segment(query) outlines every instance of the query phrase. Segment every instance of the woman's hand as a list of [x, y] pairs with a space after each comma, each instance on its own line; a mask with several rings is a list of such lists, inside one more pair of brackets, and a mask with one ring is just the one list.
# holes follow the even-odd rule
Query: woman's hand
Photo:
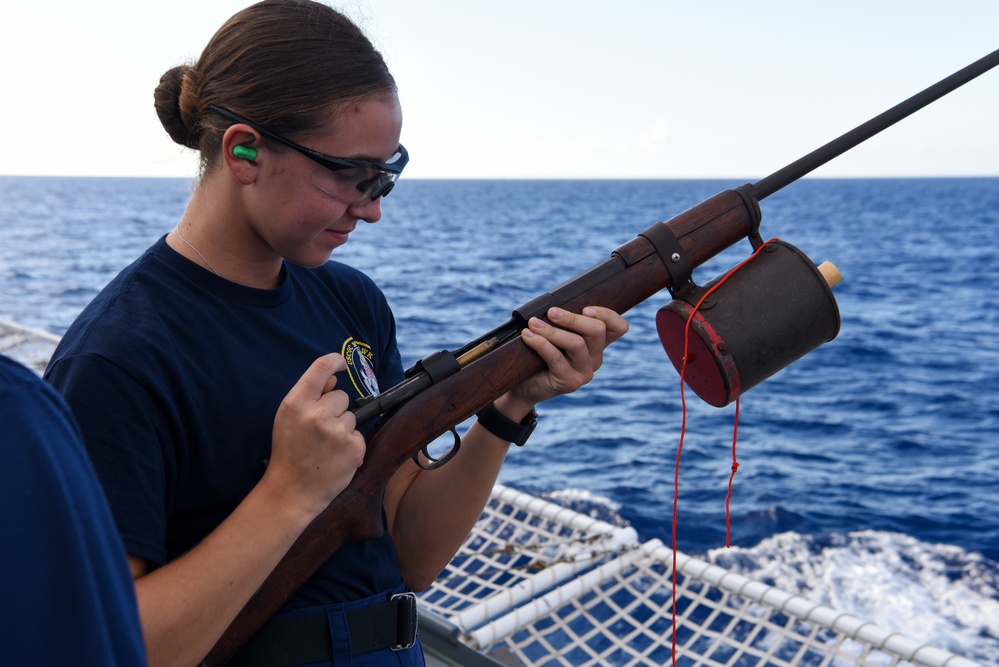
[[273, 430], [271, 458], [261, 483], [275, 486], [281, 494], [307, 511], [318, 514], [348, 485], [363, 461], [366, 447], [362, 434], [356, 430], [356, 416], [348, 410], [349, 399], [346, 393], [334, 389], [336, 382], [335, 373], [346, 369], [346, 364], [342, 356], [334, 353], [317, 359], [284, 398], [276, 414]]
[[522, 340], [547, 363], [548, 367], [512, 390], [508, 398], [529, 407], [555, 396], [573, 392], [591, 380], [595, 372], [602, 365], [604, 349], [627, 332], [629, 327], [627, 321], [614, 311], [601, 307], [585, 307], [579, 315], [560, 308], [551, 308], [547, 314], [551, 324], [537, 318], [531, 318], [528, 328], [522, 332]]

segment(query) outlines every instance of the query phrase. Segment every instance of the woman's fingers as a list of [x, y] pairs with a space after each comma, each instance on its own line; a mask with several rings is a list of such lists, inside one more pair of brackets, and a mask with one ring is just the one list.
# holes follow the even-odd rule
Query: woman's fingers
[[548, 366], [547, 372], [542, 374], [543, 378], [536, 377], [526, 383], [523, 389], [532, 391], [530, 398], [540, 401], [559, 394], [574, 391], [591, 380], [595, 371], [602, 365], [603, 352], [607, 345], [621, 337], [628, 329], [627, 321], [613, 310], [600, 307], [586, 307], [580, 315], [561, 308], [553, 308], [548, 311], [549, 323], [537, 318], [531, 318], [523, 335], [524, 342], [537, 352]]
[[335, 373], [347, 367], [340, 354], [329, 354], [314, 361], [287, 394], [279, 407], [274, 424], [271, 455], [268, 474], [288, 489], [289, 495], [301, 498], [319, 511], [350, 482], [356, 470], [363, 462], [366, 447], [363, 436], [356, 430], [356, 416], [348, 410], [350, 401], [346, 393], [335, 389]]

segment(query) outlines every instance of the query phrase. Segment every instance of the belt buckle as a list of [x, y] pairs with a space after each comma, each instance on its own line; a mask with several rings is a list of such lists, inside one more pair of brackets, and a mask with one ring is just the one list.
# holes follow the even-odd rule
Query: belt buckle
[[397, 651], [408, 649], [413, 647], [416, 641], [418, 621], [418, 614], [415, 593], [409, 591], [392, 595], [390, 601], [400, 603], [398, 609], [399, 614], [397, 639], [399, 643], [389, 646], [390, 650]]

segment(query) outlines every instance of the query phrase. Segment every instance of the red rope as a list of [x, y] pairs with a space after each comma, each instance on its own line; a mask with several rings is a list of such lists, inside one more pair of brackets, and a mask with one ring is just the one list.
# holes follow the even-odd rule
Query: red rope
[[733, 482], [735, 474], [738, 470], [739, 466], [736, 455], [736, 447], [739, 419], [740, 397], [736, 397], [736, 403], [733, 429], [732, 448], [732, 459], [731, 472], [728, 483], [728, 489], [725, 502], [726, 526], [726, 547], [730, 547], [731, 537], [731, 525], [730, 502], [732, 494]]
[[[682, 413], [681, 429], [675, 464], [672, 533], [672, 630], [671, 652], [672, 666], [676, 667], [677, 549], [677, 528], [680, 460], [685, 438], [687, 415], [685, 392], [685, 373], [689, 349], [689, 332], [691, 322], [704, 301], [733, 275], [756, 257], [768, 245], [778, 239], [774, 238], [769, 240], [756, 249], [753, 254], [744, 260], [731, 270], [700, 298], [688, 316], [684, 330], [684, 346], [680, 372], [680, 393]], [[731, 526], [729, 504], [731, 496], [733, 479], [739, 465], [736, 459], [736, 446], [740, 401], [737, 395], [732, 445], [732, 464], [726, 500], [726, 546], [730, 546], [730, 530]]]

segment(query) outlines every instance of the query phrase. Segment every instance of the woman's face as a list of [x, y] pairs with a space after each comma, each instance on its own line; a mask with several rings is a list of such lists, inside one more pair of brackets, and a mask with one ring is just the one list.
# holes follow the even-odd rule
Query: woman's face
[[[360, 219], [373, 224], [381, 218], [381, 199], [349, 205], [313, 184], [315, 173], [326, 168], [307, 157], [272, 141], [264, 141], [275, 157], [273, 170], [265, 171], [255, 204], [249, 214], [254, 231], [273, 251], [291, 262], [310, 267], [319, 266], [328, 260], [334, 249], [345, 244]], [[400, 141], [402, 115], [397, 96], [388, 94], [341, 106], [328, 132], [294, 139], [306, 147], [330, 156], [386, 163], [397, 151]]]

